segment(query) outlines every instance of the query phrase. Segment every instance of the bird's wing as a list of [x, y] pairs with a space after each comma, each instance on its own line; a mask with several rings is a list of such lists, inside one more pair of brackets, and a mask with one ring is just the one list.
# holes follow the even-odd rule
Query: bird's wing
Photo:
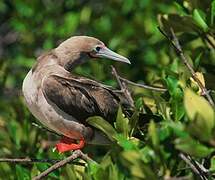
[[98, 115], [103, 117], [108, 120], [112, 120], [111, 119], [117, 110], [120, 99], [116, 94], [110, 90], [102, 86], [95, 81], [91, 82], [90, 80], [86, 79], [75, 79], [71, 77], [63, 77], [56, 75], [51, 75], [43, 80], [42, 89], [45, 96], [47, 98], [59, 108], [63, 111], [72, 116], [78, 120], [84, 123], [85, 119], [91, 116]]

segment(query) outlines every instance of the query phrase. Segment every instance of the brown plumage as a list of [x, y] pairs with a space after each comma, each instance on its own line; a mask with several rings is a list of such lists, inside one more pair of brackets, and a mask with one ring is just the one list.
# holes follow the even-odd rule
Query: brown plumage
[[30, 110], [37, 119], [48, 128], [66, 137], [77, 140], [85, 139], [89, 142], [94, 142], [103, 143], [107, 142], [106, 138], [100, 132], [89, 127], [85, 121], [88, 117], [96, 115], [102, 116], [109, 121], [113, 121], [120, 103], [125, 107], [131, 107], [132, 105], [130, 101], [124, 96], [124, 94], [95, 81], [82, 77], [75, 76], [69, 72], [78, 65], [93, 57], [103, 57], [124, 62], [129, 63], [128, 59], [117, 54], [105, 47], [104, 43], [95, 38], [84, 36], [76, 36], [65, 41], [56, 48], [47, 53], [40, 56], [32, 69], [26, 77], [23, 83], [23, 91], [26, 102]]

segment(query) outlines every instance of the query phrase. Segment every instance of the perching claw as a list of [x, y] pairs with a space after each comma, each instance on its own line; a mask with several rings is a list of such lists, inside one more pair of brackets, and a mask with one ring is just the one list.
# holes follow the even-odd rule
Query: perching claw
[[85, 143], [85, 142], [84, 138], [82, 138], [80, 139], [78, 144], [74, 142], [76, 142], [76, 140], [72, 139], [69, 138], [64, 136], [60, 141], [61, 142], [57, 143], [55, 147], [56, 147], [57, 151], [61, 153], [69, 151], [74, 150], [82, 149], [84, 147]]

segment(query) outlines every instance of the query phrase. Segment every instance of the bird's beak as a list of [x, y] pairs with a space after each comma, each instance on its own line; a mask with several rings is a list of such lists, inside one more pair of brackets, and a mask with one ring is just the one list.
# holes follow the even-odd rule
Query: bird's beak
[[130, 64], [132, 63], [125, 57], [114, 52], [106, 47], [102, 47], [104, 48], [101, 48], [99, 52], [96, 53], [96, 56], [102, 58], [107, 58], [113, 60], [122, 62]]

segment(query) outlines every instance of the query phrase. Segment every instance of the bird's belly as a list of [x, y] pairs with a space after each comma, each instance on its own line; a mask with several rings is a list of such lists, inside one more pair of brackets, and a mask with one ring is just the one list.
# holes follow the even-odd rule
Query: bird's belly
[[30, 71], [24, 80], [23, 85], [23, 92], [25, 100], [27, 106], [31, 112], [43, 125], [52, 130], [58, 133], [72, 138], [79, 139], [84, 128], [82, 124], [78, 123], [73, 117], [69, 115], [57, 108], [57, 106], [51, 102], [48, 102], [46, 98], [45, 98], [41, 89], [37, 87], [34, 77], [32, 76], [32, 72]]
[[26, 104], [28, 108], [31, 112], [37, 119], [41, 121], [44, 117], [42, 113], [39, 111], [38, 110], [38, 106], [37, 108], [36, 102], [38, 99], [38, 91], [37, 86], [34, 81], [31, 70], [29, 71], [24, 80], [23, 83], [22, 89], [25, 101]]

